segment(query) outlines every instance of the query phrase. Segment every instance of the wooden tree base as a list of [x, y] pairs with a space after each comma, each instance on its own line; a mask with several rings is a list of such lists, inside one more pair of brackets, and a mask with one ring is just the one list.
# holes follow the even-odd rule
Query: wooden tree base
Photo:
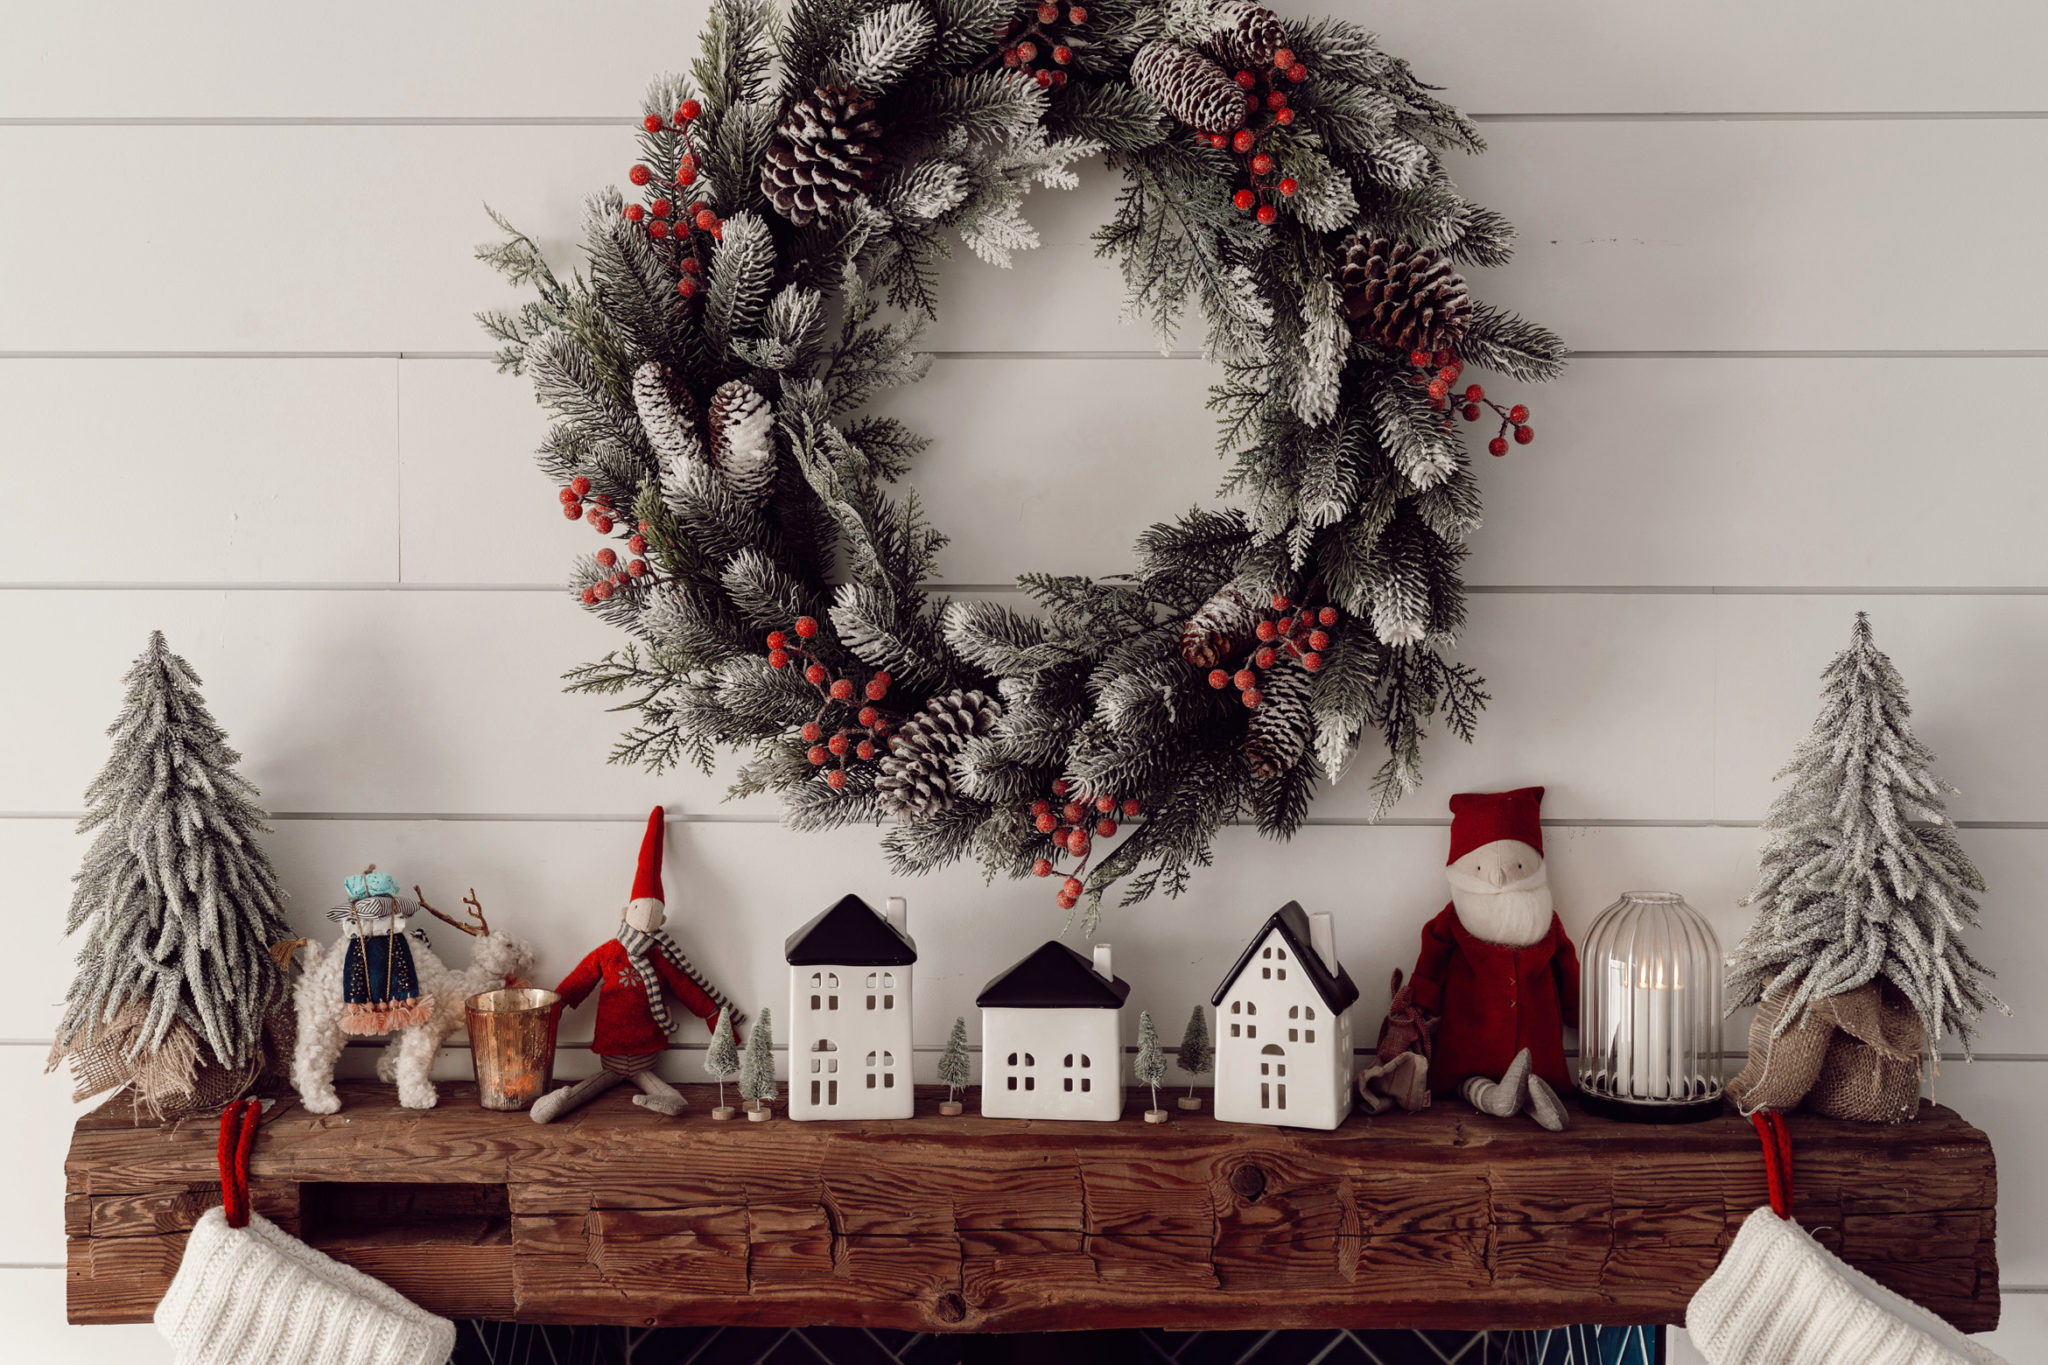
[[[1418, 1115], [1356, 1116], [1333, 1133], [1220, 1124], [1205, 1113], [1147, 1126], [1135, 1095], [1121, 1124], [932, 1118], [945, 1090], [919, 1091], [918, 1121], [714, 1124], [715, 1089], [688, 1086], [693, 1108], [679, 1119], [651, 1115], [615, 1091], [551, 1125], [477, 1108], [473, 1088], [443, 1084], [437, 1110], [402, 1110], [389, 1086], [350, 1083], [338, 1115], [315, 1117], [288, 1099], [267, 1114], [253, 1152], [253, 1206], [292, 1232], [444, 1315], [550, 1322], [856, 1324], [916, 1330], [1015, 1331], [1093, 1327], [1520, 1326], [1675, 1322], [1744, 1217], [1767, 1197], [1756, 1135], [1736, 1116], [1673, 1129], [1620, 1124], [1575, 1113], [1562, 1135], [1444, 1103]], [[1850, 1262], [1970, 1332], [1998, 1323], [1994, 1158], [1987, 1138], [1946, 1108], [1927, 1105], [1916, 1122], [1885, 1128], [1792, 1115], [1799, 1220]], [[67, 1162], [68, 1305], [74, 1323], [142, 1322], [165, 1291], [194, 1218], [218, 1201], [213, 1119], [138, 1127], [120, 1099], [79, 1120]]]

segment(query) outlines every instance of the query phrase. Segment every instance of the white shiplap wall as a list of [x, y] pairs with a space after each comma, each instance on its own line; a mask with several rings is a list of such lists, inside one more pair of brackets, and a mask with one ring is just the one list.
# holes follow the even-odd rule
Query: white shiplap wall
[[[763, 803], [722, 804], [723, 781], [605, 767], [612, 716], [556, 690], [560, 672], [610, 643], [551, 586], [588, 533], [564, 524], [526, 456], [542, 424], [522, 385], [493, 375], [470, 315], [508, 295], [470, 256], [488, 199], [568, 260], [580, 197], [630, 164], [632, 104], [651, 67], [687, 61], [703, 4], [277, 4], [78, 0], [13, 9], [0, 59], [0, 464], [16, 500], [0, 553], [1, 848], [17, 986], [0, 997], [0, 1069], [19, 1204], [0, 1226], [0, 1315], [18, 1360], [167, 1359], [148, 1329], [67, 1330], [61, 1322], [60, 1162], [73, 1109], [41, 1065], [69, 966], [58, 932], [81, 842], [71, 829], [128, 661], [154, 626], [191, 658], [277, 819], [270, 846], [303, 915], [327, 903], [336, 875], [372, 857], [428, 885], [471, 886], [558, 971], [608, 927], [648, 803], [673, 812], [669, 876], [681, 931], [715, 974], [745, 997], [775, 998], [785, 930], [841, 890], [908, 891], [925, 952], [918, 1033], [934, 1046], [983, 978], [1058, 924], [1042, 884], [986, 887], [967, 869], [893, 887], [867, 834], [796, 841]], [[1582, 354], [1563, 381], [1532, 396], [1540, 441], [1482, 469], [1491, 521], [1475, 542], [1472, 658], [1497, 695], [1476, 746], [1433, 745], [1428, 790], [1381, 828], [1364, 825], [1365, 794], [1340, 787], [1285, 853], [1239, 831], [1188, 897], [1111, 918], [1120, 967], [1161, 1019], [1184, 1017], [1280, 889], [1338, 913], [1340, 944], [1362, 982], [1410, 959], [1417, 924], [1441, 902], [1442, 797], [1458, 788], [1545, 782], [1561, 903], [1575, 931], [1626, 885], [1676, 886], [1733, 938], [1772, 772], [1812, 716], [1816, 673], [1865, 607], [1907, 678], [1992, 888], [1981, 946], [2020, 1011], [1987, 1027], [1985, 1062], [1945, 1067], [1939, 1089], [1999, 1142], [2008, 1356], [2036, 1359], [2048, 1330], [2048, 1179], [2026, 1134], [2043, 1119], [2048, 934], [2024, 892], [2048, 875], [2048, 730], [2034, 683], [2048, 665], [2048, 553], [2036, 528], [2048, 471], [2033, 396], [2048, 378], [2048, 268], [2035, 245], [2048, 161], [2048, 10], [2024, 0], [1635, 3], [1383, 0], [1359, 15], [1484, 122], [1495, 150], [1462, 178], [1523, 228], [1522, 258], [1483, 288], [1558, 327]], [[1113, 187], [1098, 168], [1078, 194], [1033, 203], [1049, 244], [1008, 275], [965, 260], [949, 271], [933, 376], [891, 406], [939, 439], [917, 477], [952, 546], [948, 582], [999, 585], [1025, 567], [1115, 571], [1138, 527], [1214, 488], [1202, 364], [1118, 323], [1114, 278], [1085, 242]]]

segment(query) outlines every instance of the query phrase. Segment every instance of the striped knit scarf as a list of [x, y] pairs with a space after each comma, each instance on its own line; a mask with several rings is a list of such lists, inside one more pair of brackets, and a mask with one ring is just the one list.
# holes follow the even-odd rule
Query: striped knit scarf
[[662, 984], [651, 954], [658, 953], [674, 968], [690, 979], [721, 1009], [731, 1011], [735, 1023], [743, 1021], [744, 1016], [734, 1008], [729, 998], [710, 984], [692, 965], [669, 936], [661, 930], [644, 931], [622, 921], [615, 936], [624, 948], [633, 964], [644, 988], [653, 1020], [664, 1035], [672, 1029], [672, 1017], [665, 1002]]

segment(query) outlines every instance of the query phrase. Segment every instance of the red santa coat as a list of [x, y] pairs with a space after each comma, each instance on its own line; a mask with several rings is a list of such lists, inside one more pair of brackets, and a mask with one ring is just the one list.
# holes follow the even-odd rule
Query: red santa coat
[[[612, 938], [593, 951], [555, 988], [570, 1008], [578, 1005], [595, 989], [600, 990], [592, 1049], [598, 1055], [630, 1055], [658, 1052], [669, 1048], [669, 1038], [658, 1026], [650, 1009], [642, 979], [624, 946]], [[661, 979], [684, 1007], [705, 1021], [708, 1027], [714, 1023], [719, 1008], [690, 978], [677, 969], [659, 952], [649, 954]]]
[[1558, 1088], [1573, 1089], [1562, 1046], [1562, 1026], [1578, 1024], [1581, 973], [1576, 952], [1555, 913], [1546, 936], [1522, 948], [1490, 943], [1468, 933], [1451, 904], [1423, 928], [1421, 948], [1412, 980], [1415, 1005], [1441, 1017], [1429, 1062], [1430, 1085], [1437, 1095], [1451, 1095], [1468, 1076], [1501, 1077], [1521, 1047], [1531, 1049], [1533, 1072]]

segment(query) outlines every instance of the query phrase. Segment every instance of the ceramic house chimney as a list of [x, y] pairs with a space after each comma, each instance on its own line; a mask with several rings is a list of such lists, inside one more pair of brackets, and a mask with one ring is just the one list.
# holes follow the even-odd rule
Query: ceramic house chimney
[[1114, 981], [1114, 973], [1112, 967], [1112, 949], [1110, 944], [1100, 943], [1093, 947], [1093, 964], [1095, 972], [1106, 980]]
[[898, 932], [907, 935], [907, 900], [903, 897], [888, 897], [885, 903], [884, 918], [889, 925]]
[[1335, 974], [1340, 970], [1334, 946], [1334, 928], [1332, 915], [1327, 912], [1315, 912], [1310, 914], [1311, 943], [1326, 969]]

